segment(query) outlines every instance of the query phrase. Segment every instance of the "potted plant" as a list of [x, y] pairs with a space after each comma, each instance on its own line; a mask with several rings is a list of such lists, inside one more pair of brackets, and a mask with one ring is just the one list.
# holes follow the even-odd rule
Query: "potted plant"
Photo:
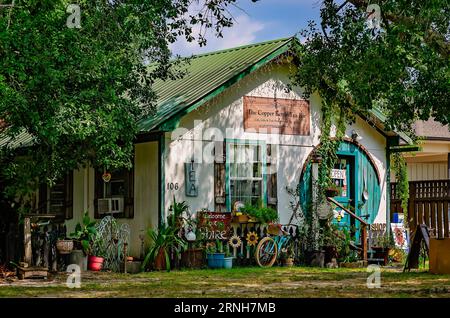
[[250, 218], [249, 222], [251, 221], [255, 222], [259, 222], [263, 224], [266, 224], [273, 223], [277, 222], [279, 218], [276, 210], [272, 208], [263, 206], [260, 204], [259, 206], [249, 205], [251, 204], [247, 204], [242, 208], [243, 212], [247, 214]]
[[374, 252], [371, 258], [383, 260], [383, 265], [387, 265], [389, 261], [389, 256], [391, 249], [395, 248], [395, 243], [392, 236], [390, 235], [384, 235], [376, 241], [376, 246], [372, 246], [372, 248], [371, 248]]
[[339, 255], [338, 253], [338, 249], [342, 242], [345, 238], [345, 236], [339, 229], [339, 227], [331, 222], [331, 219], [328, 219], [326, 223], [323, 225], [321, 230], [323, 250], [325, 251], [324, 261], [325, 265], [334, 261], [333, 260], [337, 260]]
[[325, 193], [326, 197], [334, 197], [338, 196], [340, 190], [336, 185], [332, 184], [325, 188]]
[[175, 196], [173, 196], [173, 204], [169, 207], [169, 211], [170, 213], [167, 218], [167, 223], [169, 227], [173, 227], [178, 229], [182, 228], [184, 224], [185, 218], [184, 214], [188, 213], [189, 209], [189, 207], [185, 201], [179, 202], [177, 202]]
[[64, 238], [60, 239], [58, 239], [56, 243], [56, 247], [59, 253], [59, 254], [66, 255], [71, 253], [74, 247], [74, 243], [72, 239]]
[[198, 225], [199, 219], [188, 213], [186, 220], [186, 230], [185, 237], [187, 241], [187, 248], [181, 254], [181, 266], [189, 268], [199, 268], [203, 267], [205, 259], [204, 256], [204, 241], [203, 234], [200, 230]]
[[206, 248], [208, 267], [211, 268], [223, 268], [224, 266], [224, 262], [225, 254], [223, 251], [223, 244], [220, 240], [216, 240], [216, 243], [212, 242], [208, 243]]
[[280, 261], [282, 266], [287, 267], [292, 267], [294, 264], [294, 250], [292, 244], [290, 244], [290, 245], [283, 249], [280, 254]]
[[100, 237], [96, 237], [92, 243], [90, 255], [88, 257], [88, 269], [92, 271], [99, 271], [103, 269], [104, 260], [106, 255], [105, 247], [105, 243], [103, 241]]
[[76, 227], [74, 232], [69, 235], [73, 238], [74, 248], [71, 253], [70, 258], [70, 264], [78, 264], [83, 270], [87, 270], [87, 256], [91, 251], [91, 245], [97, 233], [96, 228], [96, 221], [90, 219], [88, 212], [86, 211], [83, 216], [82, 222], [77, 223]]
[[165, 270], [170, 271], [171, 267], [171, 259], [170, 254], [173, 250], [177, 256], [186, 249], [187, 245], [185, 241], [178, 235], [178, 228], [164, 224], [163, 224], [157, 229], [150, 228], [147, 233], [151, 241], [151, 244], [142, 264], [142, 269], [145, 270], [149, 265], [156, 270]]

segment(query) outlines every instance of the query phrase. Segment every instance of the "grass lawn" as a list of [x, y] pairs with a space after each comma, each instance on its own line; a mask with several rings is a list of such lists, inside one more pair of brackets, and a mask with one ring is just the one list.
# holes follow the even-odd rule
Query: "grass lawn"
[[268, 269], [252, 267], [247, 267], [228, 270], [186, 270], [167, 272], [150, 272], [132, 275], [102, 272], [98, 273], [88, 272], [81, 275], [81, 289], [68, 289], [65, 284], [68, 275], [62, 273], [45, 280], [4, 281], [0, 279], [0, 297], [157, 297], [314, 297], [450, 297], [450, 275], [434, 275], [423, 271], [407, 273], [402, 273], [401, 269], [391, 268], [383, 268], [381, 275], [381, 288], [369, 289], [366, 284], [368, 274], [365, 268], [359, 269], [326, 269], [299, 267], [287, 268], [276, 267]]

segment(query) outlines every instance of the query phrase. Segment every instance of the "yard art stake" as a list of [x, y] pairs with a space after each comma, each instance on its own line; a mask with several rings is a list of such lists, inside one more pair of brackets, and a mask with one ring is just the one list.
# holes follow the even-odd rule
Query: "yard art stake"
[[76, 264], [69, 264], [66, 271], [69, 273], [68, 277], [66, 281], [66, 286], [69, 288], [81, 288], [81, 271], [80, 267]]
[[372, 264], [367, 267], [367, 271], [368, 273], [372, 273], [367, 279], [367, 288], [371, 289], [376, 288], [381, 288], [381, 267], [378, 265]]

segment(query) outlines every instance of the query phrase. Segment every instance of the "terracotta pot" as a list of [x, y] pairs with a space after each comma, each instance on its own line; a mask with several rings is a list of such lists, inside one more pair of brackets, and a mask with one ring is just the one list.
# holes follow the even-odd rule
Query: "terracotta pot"
[[156, 270], [166, 270], [166, 260], [165, 256], [164, 249], [160, 249], [155, 259], [153, 267]]
[[283, 259], [282, 260], [282, 266], [287, 267], [292, 267], [294, 264], [294, 259], [290, 257], [289, 258]]
[[103, 267], [104, 258], [90, 255], [88, 258], [88, 269], [92, 271], [100, 271]]

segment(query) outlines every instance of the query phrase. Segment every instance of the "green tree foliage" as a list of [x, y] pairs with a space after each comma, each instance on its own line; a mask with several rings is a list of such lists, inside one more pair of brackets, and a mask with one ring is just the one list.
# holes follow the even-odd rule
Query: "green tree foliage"
[[[376, 107], [386, 115], [388, 128], [410, 131], [412, 122], [418, 119], [426, 120], [431, 117], [444, 124], [450, 123], [450, 114], [449, 25], [450, 9], [448, 0], [423, 1], [419, 0], [350, 0], [346, 1], [324, 0], [321, 9], [321, 21], [320, 25], [310, 21], [309, 27], [300, 33], [304, 43], [297, 45], [295, 62], [298, 67], [293, 77], [295, 83], [306, 88], [306, 95], [316, 92], [324, 99], [327, 113], [334, 109], [334, 113], [348, 121], [352, 121], [355, 113], [368, 115], [368, 111]], [[381, 23], [378, 29], [369, 27], [367, 8], [370, 3], [377, 3], [381, 10]]]
[[[227, 6], [235, 4], [236, 0], [77, 0], [81, 13], [81, 28], [70, 28], [65, 24], [70, 14], [66, 12], [68, 4], [74, 2], [66, 0], [10, 0], [0, 2], [0, 114], [3, 128], [2, 135], [14, 138], [24, 132], [32, 136], [35, 146], [25, 149], [13, 149], [6, 144], [1, 150], [2, 178], [10, 181], [10, 192], [23, 197], [37, 188], [39, 182], [50, 184], [66, 172], [88, 163], [107, 169], [130, 167], [138, 120], [146, 116], [151, 116], [155, 105], [155, 94], [150, 87], [155, 80], [181, 76], [172, 67], [169, 45], [179, 37], [205, 44], [205, 30], [212, 29], [218, 37], [224, 28], [232, 26], [232, 17], [228, 15]], [[201, 33], [196, 35], [194, 26], [200, 26]], [[196, 5], [196, 10], [192, 10], [191, 4]]]

